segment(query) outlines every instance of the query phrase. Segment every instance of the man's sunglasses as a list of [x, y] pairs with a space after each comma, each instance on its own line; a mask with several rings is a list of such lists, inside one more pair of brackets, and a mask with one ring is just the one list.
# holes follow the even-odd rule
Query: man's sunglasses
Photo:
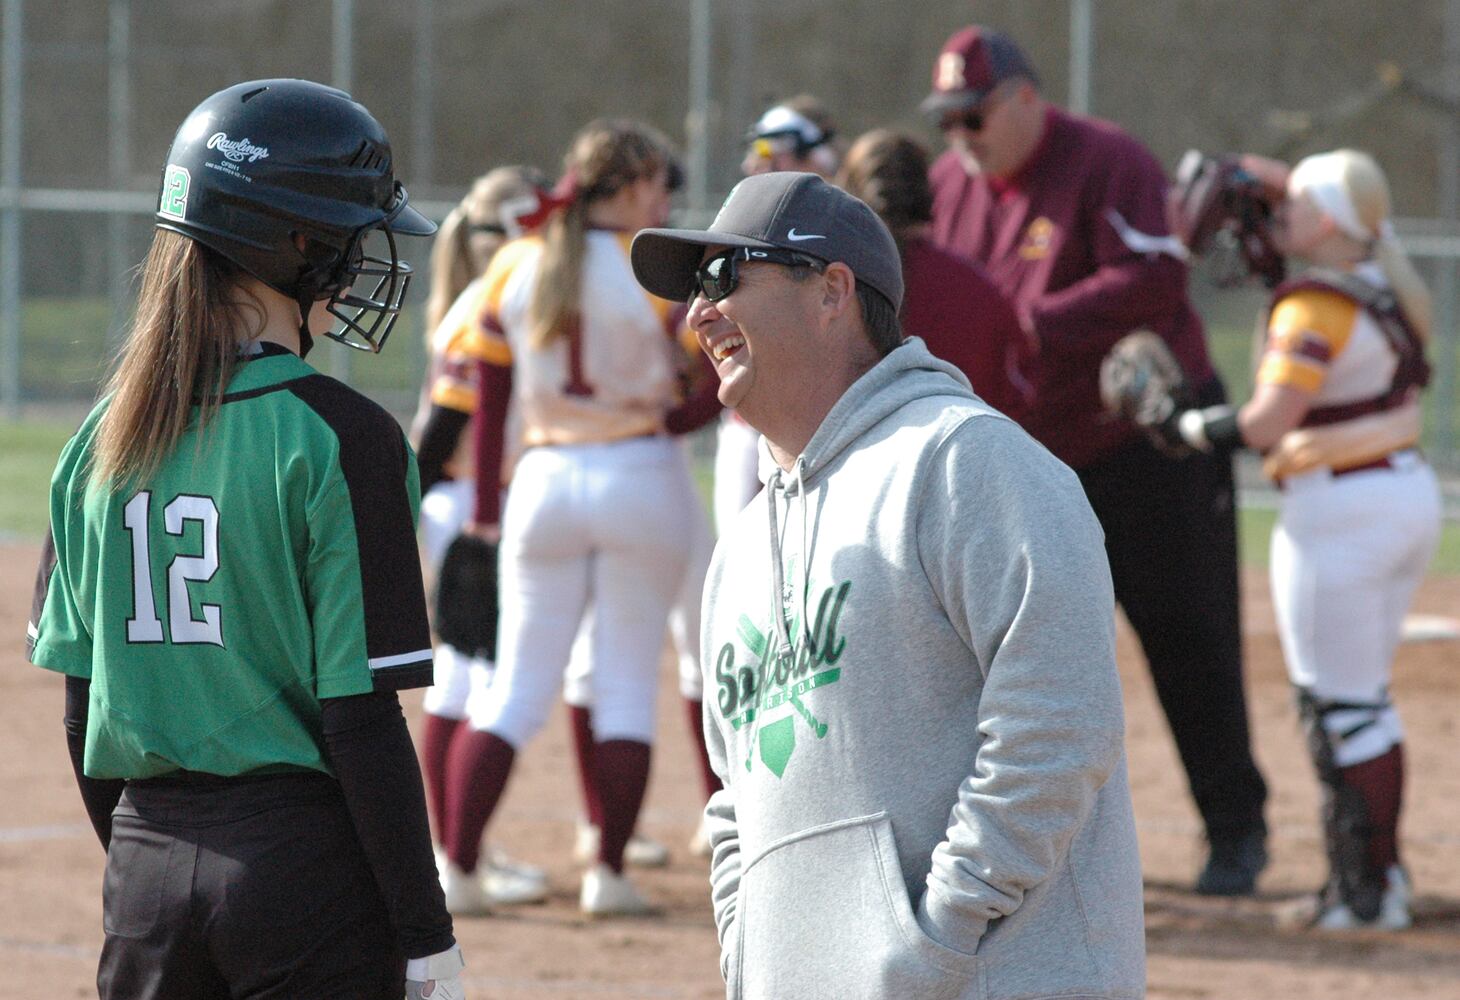
[[732, 293], [738, 285], [740, 274], [740, 265], [744, 262], [759, 262], [772, 263], [790, 267], [808, 267], [819, 273], [825, 272], [826, 262], [810, 256], [792, 251], [771, 249], [736, 248], [720, 253], [699, 265], [695, 272], [696, 292], [703, 295], [709, 302], [718, 302]]
[[988, 114], [992, 109], [986, 109], [982, 106], [942, 117], [939, 122], [940, 131], [946, 132], [956, 127], [975, 133], [982, 131], [986, 123]]
[[991, 115], [1005, 98], [1006, 93], [997, 88], [991, 93], [986, 95], [980, 103], [970, 108], [943, 116], [938, 123], [940, 130], [946, 132], [956, 127], [960, 127], [970, 132], [976, 133], [982, 131]]

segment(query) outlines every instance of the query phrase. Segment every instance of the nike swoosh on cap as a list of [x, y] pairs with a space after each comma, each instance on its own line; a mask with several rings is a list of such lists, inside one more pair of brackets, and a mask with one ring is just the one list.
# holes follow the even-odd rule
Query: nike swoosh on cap
[[787, 233], [787, 239], [794, 241], [800, 241], [826, 238], [825, 236], [812, 234], [798, 234], [793, 226]]

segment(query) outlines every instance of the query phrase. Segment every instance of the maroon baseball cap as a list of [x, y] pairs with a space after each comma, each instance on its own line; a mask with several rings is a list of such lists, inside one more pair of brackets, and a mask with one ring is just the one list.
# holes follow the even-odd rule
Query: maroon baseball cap
[[919, 108], [925, 115], [937, 118], [949, 111], [968, 109], [977, 105], [1000, 83], [1013, 77], [1024, 77], [1037, 84], [1037, 77], [1021, 49], [1008, 35], [990, 28], [974, 25], [962, 29], [951, 36], [941, 50], [933, 70], [933, 90]]

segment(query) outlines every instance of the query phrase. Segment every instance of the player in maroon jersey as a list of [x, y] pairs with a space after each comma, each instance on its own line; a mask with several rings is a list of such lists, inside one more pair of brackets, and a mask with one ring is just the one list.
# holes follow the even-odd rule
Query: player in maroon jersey
[[954, 364], [967, 376], [976, 394], [1015, 420], [1023, 418], [1033, 391], [1023, 369], [1027, 359], [1022, 332], [1013, 308], [978, 265], [931, 242], [930, 235], [932, 196], [927, 177], [928, 158], [923, 146], [911, 138], [882, 128], [864, 134], [853, 143], [837, 179], [840, 186], [872, 207], [893, 234], [902, 262], [906, 288], [901, 317], [905, 334], [920, 337], [934, 355]]

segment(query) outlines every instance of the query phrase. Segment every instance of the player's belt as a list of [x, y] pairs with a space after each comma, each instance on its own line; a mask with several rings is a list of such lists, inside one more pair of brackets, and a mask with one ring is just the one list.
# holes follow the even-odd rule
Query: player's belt
[[1377, 459], [1357, 465], [1331, 470], [1331, 477], [1335, 478], [1361, 472], [1395, 468], [1390, 456], [1386, 455]]
[[529, 442], [524, 445], [525, 450], [537, 447], [554, 447], [559, 448], [588, 447], [610, 445], [646, 439], [665, 437], [671, 436], [664, 429], [652, 429], [636, 433], [631, 433], [616, 437], [571, 441], [546, 440]]
[[1389, 391], [1379, 396], [1353, 402], [1310, 408], [1299, 425], [1304, 428], [1330, 425], [1393, 409], [1407, 401], [1409, 397], [1406, 391]]
[[[1398, 468], [1394, 458], [1395, 452], [1360, 464], [1330, 470], [1330, 477], [1335, 479], [1356, 473]], [[1275, 482], [1280, 490], [1285, 488], [1285, 480], [1280, 479]]]

